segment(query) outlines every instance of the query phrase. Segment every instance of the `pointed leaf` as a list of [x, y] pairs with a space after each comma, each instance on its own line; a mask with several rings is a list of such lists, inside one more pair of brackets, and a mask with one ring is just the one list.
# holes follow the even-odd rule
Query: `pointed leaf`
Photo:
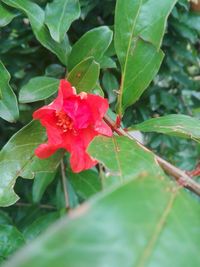
[[59, 81], [59, 80], [54, 78], [42, 76], [41, 77], [37, 77], [30, 79], [28, 83], [22, 87], [19, 93], [19, 102], [24, 103], [28, 103], [37, 101], [45, 99], [49, 97], [58, 91]]
[[70, 47], [68, 39], [66, 35], [65, 37], [61, 43], [58, 43], [52, 39], [48, 30], [44, 23], [45, 19], [45, 14], [43, 10], [40, 6], [33, 2], [28, 0], [2, 0], [2, 2], [19, 10], [25, 13], [29, 20], [34, 33], [39, 42], [53, 53], [56, 54], [60, 61], [65, 65], [67, 65], [68, 55], [70, 52]]
[[85, 91], [86, 92], [91, 92], [94, 88], [97, 82], [99, 77], [100, 67], [98, 63], [94, 61], [95, 60], [91, 57], [82, 61], [72, 69], [72, 70], [68, 75], [67, 79], [71, 82], [74, 87], [76, 88], [77, 92]]
[[77, 0], [55, 0], [52, 2], [47, 4], [46, 8], [46, 12], [45, 22], [49, 29], [50, 33], [52, 37], [55, 41], [60, 42], [64, 39], [65, 34], [69, 28], [72, 22], [78, 18], [79, 18], [80, 14], [80, 8], [79, 1]]
[[186, 138], [190, 138], [196, 141], [200, 142], [200, 120], [193, 118], [189, 116], [178, 114], [171, 114], [173, 115], [162, 116], [164, 117], [153, 118], [144, 122], [134, 126], [134, 130], [135, 129], [145, 132], [155, 132], [167, 134], [175, 136], [178, 136]]
[[0, 4], [0, 27], [3, 27], [10, 23], [18, 14], [15, 12], [9, 9], [1, 3]]
[[10, 122], [14, 122], [18, 119], [19, 115], [19, 113], [17, 101], [16, 97], [12, 89], [9, 84], [10, 79], [10, 75], [1, 61], [0, 62], [0, 107], [0, 117], [1, 117], [5, 120], [9, 121]]
[[113, 34], [111, 30], [106, 26], [100, 26], [102, 27], [95, 28], [89, 31], [82, 36], [75, 44], [72, 48], [71, 55], [70, 53], [69, 60], [69, 70], [70, 70], [83, 60], [89, 57], [94, 57], [94, 60], [98, 62], [102, 57], [105, 52], [109, 46], [112, 40], [112, 36]]
[[163, 58], [163, 54], [160, 47], [164, 33], [167, 18], [177, 0], [160, 1], [154, 0], [146, 1], [138, 0], [134, 1], [130, 0], [125, 1], [123, 0], [117, 0], [115, 18], [115, 49], [121, 65], [122, 73], [122, 78], [117, 108], [119, 113], [122, 114], [127, 107], [137, 101], [143, 92], [147, 87], [159, 69], [161, 63]]

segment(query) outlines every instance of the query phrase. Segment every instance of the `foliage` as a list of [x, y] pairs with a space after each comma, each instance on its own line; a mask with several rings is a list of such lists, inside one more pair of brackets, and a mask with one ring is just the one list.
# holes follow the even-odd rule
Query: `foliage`
[[[0, 256], [3, 266], [17, 267], [46, 266], [110, 266], [196, 266], [200, 265], [198, 246], [200, 239], [200, 222], [199, 197], [178, 185], [158, 164], [155, 152], [184, 170], [193, 170], [198, 163], [200, 152], [200, 109], [199, 105], [200, 95], [200, 66], [199, 47], [200, 15], [191, 11], [189, 2], [185, 0], [168, 0], [164, 1], [150, 0], [101, 0], [52, 0], [0, 0], [0, 7], [0, 131], [0, 174]], [[112, 138], [98, 136], [88, 147], [89, 154], [100, 162], [96, 167], [76, 174], [72, 172], [69, 163], [69, 154], [60, 151], [46, 160], [40, 160], [34, 154], [34, 149], [46, 139], [45, 129], [37, 122], [32, 120], [32, 113], [40, 107], [51, 102], [56, 97], [59, 80], [66, 77], [77, 90], [108, 97], [110, 108], [108, 114], [114, 121], [119, 114], [123, 125], [131, 135], [135, 135], [135, 130], [141, 131], [143, 141], [152, 151], [148, 151], [135, 140], [114, 134]], [[22, 250], [14, 256], [12, 254], [23, 246]]]

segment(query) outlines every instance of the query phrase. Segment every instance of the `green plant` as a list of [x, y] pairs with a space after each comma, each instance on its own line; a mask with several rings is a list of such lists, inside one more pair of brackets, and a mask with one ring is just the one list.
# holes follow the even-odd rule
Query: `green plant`
[[[22, 0], [0, 0], [1, 43], [0, 48], [1, 61], [0, 68], [0, 124], [1, 143], [0, 162], [0, 206], [3, 207], [0, 213], [0, 258], [5, 266], [25, 267], [38, 266], [111, 266], [199, 266], [200, 260], [198, 249], [200, 238], [200, 211], [199, 204], [200, 186], [197, 179], [191, 179], [193, 174], [199, 175], [198, 168], [194, 171], [198, 163], [200, 150], [199, 91], [199, 15], [190, 11], [189, 3], [183, 0], [179, 1], [173, 0], [160, 1], [106, 0], [101, 1], [83, 0], [36, 1]], [[96, 167], [79, 173], [73, 173], [70, 167], [68, 154], [59, 151], [48, 159], [42, 160], [33, 155], [35, 148], [46, 140], [45, 129], [36, 121], [32, 121], [32, 113], [41, 106], [51, 103], [56, 96], [60, 79], [66, 77], [77, 90], [103, 96], [109, 100], [110, 108], [104, 119], [114, 132], [113, 137], [109, 138], [99, 136], [92, 141], [87, 152], [100, 163]], [[143, 136], [142, 144], [137, 141], [133, 135], [136, 130], [141, 131]], [[24, 245], [23, 249], [8, 261], [7, 257]]]

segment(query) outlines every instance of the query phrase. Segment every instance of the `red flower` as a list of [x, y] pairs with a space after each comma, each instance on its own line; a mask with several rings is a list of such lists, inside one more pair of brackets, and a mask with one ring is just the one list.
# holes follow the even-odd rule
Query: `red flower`
[[58, 96], [52, 103], [37, 110], [33, 114], [33, 119], [39, 119], [42, 125], [46, 128], [48, 140], [48, 142], [39, 146], [35, 151], [35, 154], [40, 158], [46, 158], [50, 156], [58, 149], [63, 148], [71, 153], [70, 159], [71, 167], [74, 172], [79, 172], [83, 170], [88, 169], [96, 165], [97, 161], [91, 158], [86, 151], [89, 144], [95, 136], [100, 135], [112, 136], [112, 132], [108, 125], [102, 120], [108, 108], [108, 101], [105, 99], [99, 96], [82, 92], [77, 96], [75, 88], [71, 86], [69, 82], [64, 79], [60, 81]]

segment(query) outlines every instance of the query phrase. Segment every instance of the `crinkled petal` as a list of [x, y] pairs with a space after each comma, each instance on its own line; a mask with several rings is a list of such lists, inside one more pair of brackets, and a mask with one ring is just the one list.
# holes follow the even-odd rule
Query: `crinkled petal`
[[60, 81], [59, 89], [58, 91], [58, 95], [56, 99], [51, 103], [51, 106], [57, 110], [61, 110], [65, 101], [66, 100], [71, 97], [75, 95], [76, 95], [76, 89], [73, 87], [71, 85], [67, 80], [63, 79], [61, 80]]
[[67, 114], [73, 121], [74, 126], [76, 129], [80, 129], [88, 127], [88, 125], [93, 121], [91, 120], [92, 116], [91, 113], [90, 108], [85, 100], [80, 98], [79, 96], [74, 96], [76, 97], [71, 98], [64, 103], [63, 108], [64, 110]]
[[98, 132], [99, 134], [111, 137], [113, 134], [112, 130], [111, 129], [103, 120], [100, 120], [96, 122], [94, 126], [94, 130]]
[[80, 149], [76, 150], [71, 153], [70, 162], [71, 167], [73, 171], [77, 173], [91, 168], [97, 164], [97, 161], [91, 158], [84, 150]]
[[86, 99], [88, 107], [90, 108], [90, 111], [92, 115], [93, 121], [100, 120], [98, 119], [103, 118], [109, 107], [108, 101], [107, 100], [100, 96], [89, 94], [88, 94]]
[[58, 148], [59, 147], [46, 143], [44, 144], [42, 144], [38, 146], [35, 150], [35, 155], [40, 158], [43, 159], [50, 157]]

